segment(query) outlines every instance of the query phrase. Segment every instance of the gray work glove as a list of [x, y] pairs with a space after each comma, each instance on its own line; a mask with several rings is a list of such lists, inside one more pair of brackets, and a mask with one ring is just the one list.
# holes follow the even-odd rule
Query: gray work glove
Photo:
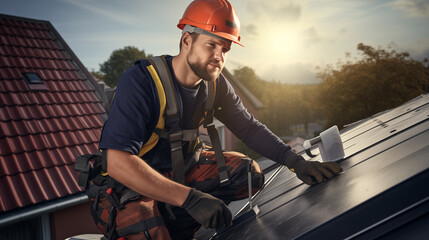
[[219, 228], [231, 225], [232, 221], [232, 215], [229, 209], [222, 200], [216, 198], [211, 195], [197, 190], [192, 188], [185, 201], [181, 207], [185, 209], [192, 217], [206, 228]]
[[301, 156], [297, 154], [288, 156], [287, 160], [285, 161], [285, 165], [292, 171], [296, 173], [297, 177], [305, 183], [309, 185], [316, 183], [320, 183], [324, 181], [324, 179], [330, 179], [339, 174], [342, 170], [341, 166], [335, 162], [323, 162], [323, 163], [315, 161], [307, 161]]

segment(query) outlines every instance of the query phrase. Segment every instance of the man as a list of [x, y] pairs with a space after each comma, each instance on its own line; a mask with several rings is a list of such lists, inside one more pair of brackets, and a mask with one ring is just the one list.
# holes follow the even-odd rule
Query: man
[[[110, 222], [115, 229], [103, 229], [106, 235], [124, 236], [122, 229], [130, 228], [140, 221], [145, 227], [140, 229], [139, 233], [128, 234], [127, 239], [170, 239], [190, 239], [201, 224], [208, 228], [220, 228], [231, 224], [231, 214], [226, 205], [230, 201], [247, 197], [247, 183], [245, 165], [241, 160], [247, 156], [234, 152], [225, 152], [224, 156], [231, 183], [227, 186], [220, 186], [216, 165], [217, 159], [215, 153], [209, 149], [203, 149], [196, 163], [187, 168], [184, 184], [170, 180], [172, 166], [168, 142], [159, 137], [154, 147], [143, 154], [141, 150], [148, 141], [155, 130], [160, 114], [160, 101], [153, 77], [148, 70], [151, 63], [147, 60], [140, 60], [130, 69], [125, 72], [119, 81], [108, 119], [102, 133], [100, 148], [107, 153], [107, 168], [109, 176], [139, 194], [112, 213], [107, 211], [113, 206], [107, 201], [102, 199], [96, 203], [103, 211], [101, 217], [105, 223]], [[221, 74], [232, 43], [241, 45], [239, 36], [240, 24], [233, 6], [227, 0], [195, 0], [188, 7], [178, 25], [183, 31], [180, 41], [180, 53], [173, 57], [169, 56], [165, 57], [171, 76], [180, 111], [180, 129], [198, 128], [198, 121], [203, 115], [203, 105], [207, 98], [208, 92], [206, 82], [216, 82], [216, 88], [214, 104], [214, 116], [221, 121], [238, 137], [254, 150], [265, 156], [289, 167], [305, 183], [310, 184], [328, 179], [339, 173], [342, 169], [335, 163], [308, 162], [294, 152], [247, 111], [229, 83]], [[263, 176], [258, 165], [254, 162], [252, 166], [254, 192], [263, 185]], [[184, 143], [183, 152], [185, 158], [201, 148], [189, 147], [190, 143]]]

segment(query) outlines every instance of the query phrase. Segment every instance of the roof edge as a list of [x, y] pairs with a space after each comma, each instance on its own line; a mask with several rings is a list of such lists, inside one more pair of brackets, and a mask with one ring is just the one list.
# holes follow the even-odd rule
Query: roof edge
[[46, 20], [36, 19], [24, 17], [12, 15], [4, 14], [0, 13], [0, 18], [5, 18], [14, 20], [23, 21], [32, 22], [41, 24], [45, 24], [49, 25], [50, 23], [50, 22]]
[[1, 227], [18, 222], [22, 221], [48, 213], [60, 210], [77, 205], [88, 202], [88, 198], [86, 194], [82, 192], [76, 194], [43, 203], [38, 204], [27, 207], [21, 208], [14, 210], [1, 214], [0, 219], [0, 227]]

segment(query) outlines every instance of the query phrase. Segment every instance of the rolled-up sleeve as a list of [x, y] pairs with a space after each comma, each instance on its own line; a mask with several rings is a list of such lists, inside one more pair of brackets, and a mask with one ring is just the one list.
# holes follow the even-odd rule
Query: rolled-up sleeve
[[103, 129], [99, 147], [103, 149], [115, 149], [129, 152], [133, 154], [137, 155], [143, 145], [149, 138], [155, 127], [159, 113], [159, 102], [156, 90], [153, 82], [144, 64], [137, 64], [128, 70], [122, 75], [117, 87], [108, 118]]

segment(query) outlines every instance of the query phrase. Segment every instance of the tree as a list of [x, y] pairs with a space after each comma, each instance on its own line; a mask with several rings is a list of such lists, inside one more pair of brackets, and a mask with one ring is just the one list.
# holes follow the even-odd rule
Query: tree
[[92, 76], [100, 80], [104, 81], [104, 79], [105, 75], [99, 72], [97, 72], [93, 70], [91, 70], [90, 73]]
[[318, 85], [285, 84], [278, 82], [270, 82], [260, 79], [256, 74], [252, 68], [246, 67], [241, 67], [241, 68], [234, 70], [234, 77], [244, 85], [257, 97], [263, 102], [265, 106], [261, 111], [261, 120], [270, 129], [278, 135], [283, 136], [292, 134], [291, 126], [298, 124], [307, 124], [311, 122], [319, 121], [320, 114], [315, 106], [317, 102], [314, 93], [318, 89]]
[[263, 80], [258, 77], [253, 69], [249, 67], [245, 66], [242, 67], [234, 70], [233, 73], [234, 77], [240, 82], [244, 85], [257, 97], [261, 99], [264, 95], [268, 82], [267, 82]]
[[429, 90], [429, 69], [425, 66], [426, 60], [422, 62], [411, 59], [408, 52], [398, 53], [390, 47], [388, 51], [380, 48], [377, 49], [359, 42], [357, 49], [362, 53], [362, 59], [352, 62], [342, 63], [340, 60], [337, 70], [330, 66], [318, 73], [318, 77], [323, 80], [320, 86], [319, 99], [323, 112], [327, 120], [327, 126], [336, 125], [340, 127], [358, 120], [366, 118], [374, 114], [397, 106]]
[[144, 50], [139, 50], [138, 48], [131, 46], [127, 46], [123, 48], [115, 50], [112, 52], [108, 60], [101, 64], [100, 65], [100, 72], [104, 75], [104, 79], [105, 83], [111, 87], [115, 87], [117, 84], [121, 75], [125, 72], [125, 70], [133, 66], [133, 65], [136, 60], [146, 58], [152, 56], [151, 54], [147, 55]]

